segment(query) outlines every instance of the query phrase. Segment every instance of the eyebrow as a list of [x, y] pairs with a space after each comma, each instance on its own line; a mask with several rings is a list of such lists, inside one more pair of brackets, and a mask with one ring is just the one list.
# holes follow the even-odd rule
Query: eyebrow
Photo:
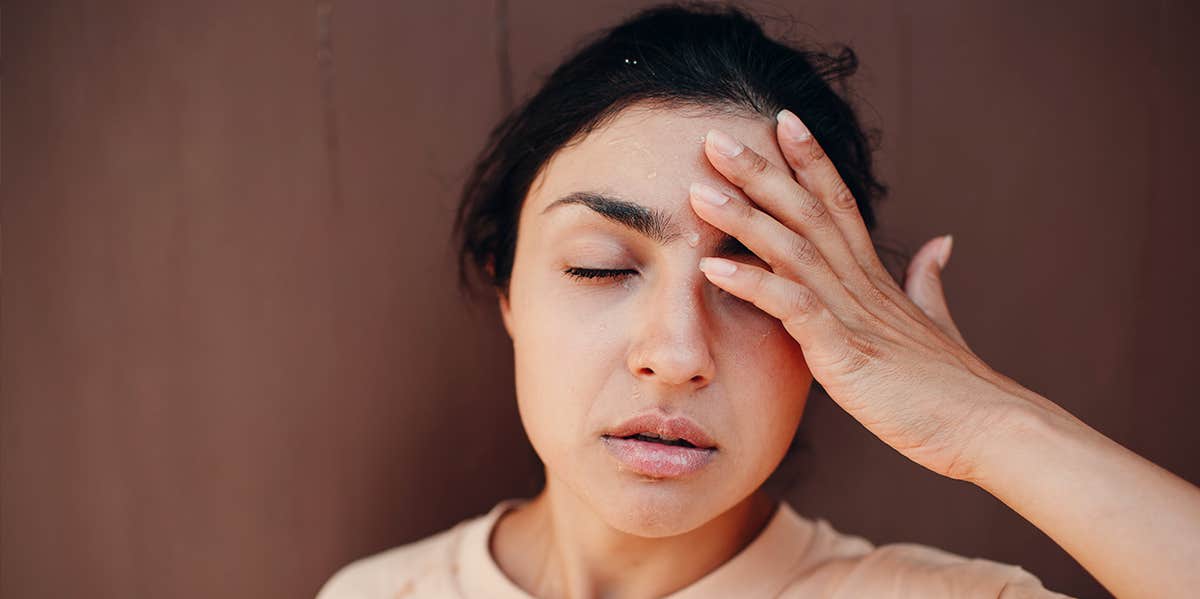
[[[551, 203], [542, 210], [540, 214], [545, 214], [558, 207], [572, 204], [585, 206], [607, 219], [632, 230], [661, 245], [665, 245], [681, 237], [678, 227], [667, 213], [649, 208], [640, 204], [598, 192], [585, 191], [571, 193]], [[722, 233], [717, 245], [716, 254], [724, 256], [731, 256], [753, 254], [740, 241], [726, 233]]]

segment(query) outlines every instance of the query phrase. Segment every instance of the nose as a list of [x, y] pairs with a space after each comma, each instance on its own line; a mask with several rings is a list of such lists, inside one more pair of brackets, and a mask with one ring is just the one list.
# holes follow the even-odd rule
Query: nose
[[627, 360], [628, 366], [634, 376], [646, 382], [672, 386], [687, 386], [694, 390], [704, 387], [713, 379], [716, 365], [711, 351], [712, 328], [704, 302], [703, 289], [707, 282], [698, 270], [686, 282], [662, 280], [645, 290], [648, 296], [638, 299], [642, 304]]

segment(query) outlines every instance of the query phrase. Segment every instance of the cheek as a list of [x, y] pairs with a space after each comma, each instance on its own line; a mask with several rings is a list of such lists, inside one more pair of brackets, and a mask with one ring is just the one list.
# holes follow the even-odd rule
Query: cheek
[[738, 394], [746, 403], [740, 407], [738, 416], [743, 432], [739, 438], [754, 440], [747, 450], [756, 453], [765, 461], [782, 455], [791, 441], [802, 414], [813, 379], [800, 347], [777, 320], [744, 326], [735, 343], [730, 344], [730, 367], [726, 374], [730, 384], [739, 390]]
[[606, 386], [624, 365], [620, 342], [621, 328], [617, 316], [580, 312], [574, 302], [548, 293], [543, 295], [529, 294], [530, 300], [513, 310], [515, 380], [521, 417], [528, 436], [541, 457], [549, 464], [555, 462], [583, 440], [590, 438], [591, 415], [604, 400]]
[[727, 333], [725, 337], [727, 348], [725, 352], [728, 360], [738, 372], [751, 373], [757, 379], [771, 379], [766, 382], [789, 388], [798, 384], [806, 386], [812, 377], [800, 346], [790, 335], [779, 320], [762, 313], [755, 308], [748, 308], [742, 316], [725, 325]]

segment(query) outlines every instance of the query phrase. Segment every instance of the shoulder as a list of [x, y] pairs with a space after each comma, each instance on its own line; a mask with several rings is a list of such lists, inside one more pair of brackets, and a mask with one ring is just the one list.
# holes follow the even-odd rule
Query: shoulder
[[477, 516], [423, 539], [361, 558], [342, 567], [318, 591], [317, 599], [362, 599], [398, 596], [417, 590], [417, 586], [441, 596], [452, 594], [454, 586], [456, 555], [463, 536], [472, 527], [477, 525], [487, 516]]
[[1059, 599], [1067, 596], [1046, 590], [1038, 578], [1019, 566], [959, 555], [931, 546], [914, 543], [894, 543], [877, 546], [860, 537], [841, 533], [824, 520], [816, 520], [810, 549], [813, 553], [805, 571], [797, 573], [796, 583], [788, 587], [784, 597], [817, 596], [837, 598], [867, 597], [894, 598]]
[[1018, 599], [1040, 599], [1061, 598], [1066, 596], [1046, 590], [1040, 580], [1031, 573], [1018, 566], [976, 557], [967, 557], [930, 546], [912, 543], [894, 543], [880, 546], [864, 556], [849, 570], [842, 582], [846, 589], [853, 589], [852, 594], [878, 594], [882, 596], [909, 597], [946, 597]]

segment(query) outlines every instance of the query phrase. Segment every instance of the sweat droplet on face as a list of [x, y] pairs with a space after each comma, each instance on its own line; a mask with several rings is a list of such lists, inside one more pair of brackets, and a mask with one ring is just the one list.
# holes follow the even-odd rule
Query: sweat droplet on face
[[775, 330], [768, 328], [760, 335], [757, 341], [760, 345], [766, 341], [766, 340]]
[[691, 231], [686, 234], [686, 239], [689, 246], [694, 248], [698, 246], [700, 238], [699, 232]]

